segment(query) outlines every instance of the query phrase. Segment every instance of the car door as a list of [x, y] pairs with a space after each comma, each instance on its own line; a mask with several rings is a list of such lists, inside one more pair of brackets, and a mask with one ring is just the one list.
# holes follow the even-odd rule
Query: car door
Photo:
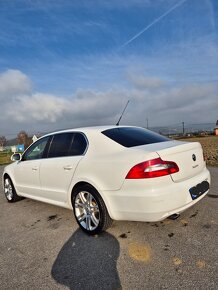
[[82, 133], [76, 133], [69, 132], [65, 133], [58, 133], [53, 135], [47, 157], [41, 164], [40, 171], [40, 177], [42, 190], [41, 192], [43, 197], [50, 200], [59, 202], [63, 202], [63, 203], [67, 201], [67, 195], [74, 173], [79, 162], [82, 159], [87, 147], [87, 143], [86, 138]]
[[50, 137], [45, 137], [40, 139], [30, 146], [26, 151], [22, 157], [21, 161], [18, 162], [14, 173], [15, 178], [16, 188], [18, 192], [25, 196], [39, 196], [41, 188], [40, 181], [39, 173], [40, 169], [40, 165], [44, 156]]

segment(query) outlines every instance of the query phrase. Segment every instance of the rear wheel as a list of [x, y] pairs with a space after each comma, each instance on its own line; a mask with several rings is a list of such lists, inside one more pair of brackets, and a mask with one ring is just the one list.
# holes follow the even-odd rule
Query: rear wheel
[[100, 195], [96, 189], [89, 185], [85, 185], [75, 189], [73, 193], [73, 200], [72, 198], [74, 213], [77, 222], [82, 230], [91, 235], [93, 235], [104, 231], [111, 226], [112, 220], [109, 215], [106, 207], [103, 200]]
[[6, 178], [5, 176], [4, 183], [4, 190], [5, 196], [8, 202], [11, 203], [18, 201], [22, 199], [22, 197], [18, 196], [15, 189], [13, 184], [10, 178], [7, 176]]

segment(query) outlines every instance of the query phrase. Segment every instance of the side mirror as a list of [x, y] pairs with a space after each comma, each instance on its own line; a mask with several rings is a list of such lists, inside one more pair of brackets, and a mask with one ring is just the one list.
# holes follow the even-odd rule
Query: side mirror
[[16, 161], [20, 161], [22, 157], [20, 153], [16, 153], [11, 156], [11, 161], [14, 161], [12, 162]]

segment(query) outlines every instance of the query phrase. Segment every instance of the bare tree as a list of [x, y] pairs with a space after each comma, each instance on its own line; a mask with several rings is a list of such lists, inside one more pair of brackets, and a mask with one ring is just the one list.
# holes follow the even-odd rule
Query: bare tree
[[6, 141], [7, 141], [5, 136], [0, 136], [0, 147], [4, 147], [6, 143]]
[[19, 144], [24, 144], [25, 150], [31, 143], [31, 138], [29, 138], [27, 133], [24, 131], [20, 131], [17, 136], [18, 145]]

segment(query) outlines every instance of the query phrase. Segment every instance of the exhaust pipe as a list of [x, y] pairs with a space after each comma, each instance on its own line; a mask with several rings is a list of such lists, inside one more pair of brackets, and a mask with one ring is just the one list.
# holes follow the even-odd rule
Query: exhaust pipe
[[176, 213], [171, 215], [167, 218], [171, 220], [175, 220], [180, 217], [180, 214]]

